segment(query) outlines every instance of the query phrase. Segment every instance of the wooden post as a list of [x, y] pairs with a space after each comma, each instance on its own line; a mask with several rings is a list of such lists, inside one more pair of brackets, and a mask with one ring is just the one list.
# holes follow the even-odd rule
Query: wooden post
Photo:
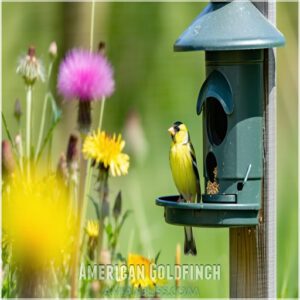
[[[275, 53], [273, 49], [265, 50], [264, 77], [265, 88], [264, 117], [265, 122], [264, 137], [264, 176], [263, 185], [262, 206], [259, 219], [260, 223], [257, 227], [241, 228], [230, 228], [230, 298], [244, 298], [251, 297], [274, 298], [277, 296], [276, 283], [276, 180], [276, 100], [275, 77]], [[276, 24], [276, 2], [256, 2], [255, 5], [273, 24]]]

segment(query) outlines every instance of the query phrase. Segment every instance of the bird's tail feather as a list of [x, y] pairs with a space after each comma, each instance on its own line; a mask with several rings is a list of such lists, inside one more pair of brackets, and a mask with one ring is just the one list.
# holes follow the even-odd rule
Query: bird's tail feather
[[201, 203], [201, 192], [200, 191], [198, 192], [197, 193], [196, 199], [197, 203]]
[[184, 254], [186, 255], [190, 254], [194, 256], [197, 255], [197, 251], [195, 241], [193, 236], [192, 227], [184, 227], [185, 238], [184, 245]]

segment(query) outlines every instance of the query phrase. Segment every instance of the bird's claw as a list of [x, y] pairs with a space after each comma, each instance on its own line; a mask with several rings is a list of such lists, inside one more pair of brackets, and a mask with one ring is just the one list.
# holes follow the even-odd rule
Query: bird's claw
[[177, 199], [177, 203], [184, 202], [184, 200], [181, 196]]

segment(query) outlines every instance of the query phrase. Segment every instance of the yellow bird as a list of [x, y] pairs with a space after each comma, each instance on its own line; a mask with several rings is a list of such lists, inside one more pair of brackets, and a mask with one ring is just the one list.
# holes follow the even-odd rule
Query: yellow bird
[[[179, 201], [195, 202], [196, 196], [199, 203], [201, 199], [201, 194], [199, 176], [194, 148], [191, 142], [189, 133], [186, 125], [178, 121], [173, 124], [168, 130], [172, 139], [169, 158], [170, 158], [170, 165], [174, 182], [180, 195]], [[184, 227], [185, 238], [184, 247], [184, 253], [195, 255], [197, 254], [196, 245], [193, 236], [192, 227]]]

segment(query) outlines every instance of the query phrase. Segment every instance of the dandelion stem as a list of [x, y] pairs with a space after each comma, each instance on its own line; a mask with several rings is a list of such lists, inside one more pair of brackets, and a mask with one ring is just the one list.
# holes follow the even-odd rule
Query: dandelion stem
[[83, 242], [84, 232], [84, 224], [87, 206], [89, 190], [90, 189], [92, 174], [91, 161], [90, 158], [87, 162], [85, 182], [83, 195], [82, 199], [81, 206], [79, 206], [79, 211], [77, 225], [78, 223], [78, 234], [76, 243], [76, 247], [73, 265], [72, 277], [71, 296], [73, 298], [77, 297], [78, 275], [79, 267], [81, 259], [81, 254], [80, 256], [81, 250], [81, 246]]
[[95, 10], [95, 0], [93, 0], [91, 4], [92, 5], [91, 12], [91, 16], [90, 33], [90, 50], [92, 53], [93, 45], [94, 30], [94, 26]]
[[31, 119], [32, 101], [32, 87], [30, 86], [27, 87], [26, 100], [26, 155], [28, 160], [27, 167], [27, 175], [30, 176], [30, 158], [31, 140]]
[[101, 102], [100, 113], [98, 128], [101, 133], [102, 126], [103, 118], [105, 103], [106, 98], [104, 97], [103, 97]]
[[82, 206], [80, 210], [80, 228], [82, 232], [82, 230], [84, 226], [84, 220], [86, 212], [87, 204], [88, 200], [88, 196], [90, 188], [92, 175], [91, 161], [90, 158], [87, 162], [86, 173], [85, 184], [84, 188], [83, 201]]

